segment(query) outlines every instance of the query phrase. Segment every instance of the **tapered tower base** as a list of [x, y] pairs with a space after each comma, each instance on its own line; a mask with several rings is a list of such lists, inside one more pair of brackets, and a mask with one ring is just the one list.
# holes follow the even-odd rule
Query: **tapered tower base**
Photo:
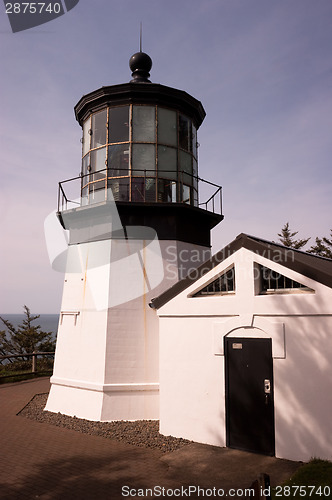
[[[195, 266], [207, 259], [210, 253], [209, 248], [189, 243], [153, 239], [150, 243], [145, 240], [106, 240], [69, 246], [65, 279], [53, 375], [51, 379], [51, 389], [45, 410], [86, 419], [100, 421], [154, 419], [159, 419], [159, 337], [158, 318], [155, 311], [148, 306], [151, 300], [178, 281], [180, 270], [184, 275], [190, 267]], [[194, 262], [189, 258], [192, 254]]]

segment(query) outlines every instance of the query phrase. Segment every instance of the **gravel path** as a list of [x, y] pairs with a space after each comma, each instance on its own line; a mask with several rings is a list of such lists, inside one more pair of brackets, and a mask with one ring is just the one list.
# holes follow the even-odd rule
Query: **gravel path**
[[98, 422], [67, 416], [60, 413], [55, 413], [44, 411], [48, 394], [37, 394], [32, 399], [17, 415], [53, 425], [70, 429], [83, 433], [101, 436], [105, 438], [112, 439], [141, 447], [153, 448], [157, 448], [164, 452], [170, 452], [180, 448], [190, 443], [190, 441], [180, 438], [175, 438], [171, 436], [164, 436], [159, 433], [159, 421], [146, 420], [134, 421]]

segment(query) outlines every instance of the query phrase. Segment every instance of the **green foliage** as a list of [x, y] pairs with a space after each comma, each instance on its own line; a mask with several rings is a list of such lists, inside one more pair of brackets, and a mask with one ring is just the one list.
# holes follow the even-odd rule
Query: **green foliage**
[[[307, 244], [310, 238], [300, 239], [295, 239], [295, 237], [298, 233], [298, 231], [291, 231], [289, 226], [289, 222], [287, 222], [282, 229], [280, 234], [278, 233], [279, 238], [279, 242], [283, 245], [287, 247], [296, 249], [300, 250]], [[312, 245], [306, 252], [315, 255], [332, 259], [332, 228], [330, 231], [330, 237], [325, 237], [321, 238], [317, 237], [315, 239], [315, 245]]]
[[330, 231], [330, 239], [326, 237], [320, 238], [316, 237], [315, 242], [316, 240], [316, 245], [312, 245], [308, 251], [308, 253], [311, 253], [319, 256], [326, 257], [332, 259], [332, 228]]
[[5, 383], [15, 382], [19, 380], [24, 380], [41, 376], [51, 373], [53, 369], [53, 357], [44, 356], [38, 358], [36, 365], [37, 372], [32, 372], [32, 364], [31, 357], [29, 361], [20, 361], [16, 360], [11, 363], [4, 365], [0, 365], [0, 384]]
[[[291, 478], [282, 485], [282, 491], [284, 494], [281, 498], [288, 497], [294, 499], [309, 498], [314, 499], [331, 498], [332, 494], [332, 462], [315, 458], [308, 463], [299, 468]], [[271, 498], [277, 498], [274, 491]], [[302, 487], [302, 491], [298, 487]]]
[[[35, 351], [54, 351], [55, 347], [55, 341], [52, 340], [52, 333], [42, 331], [40, 325], [33, 325], [32, 323], [40, 317], [40, 315], [31, 315], [30, 310], [27, 306], [24, 306], [25, 317], [20, 325], [16, 329], [11, 323], [0, 316], [0, 319], [7, 328], [7, 333], [4, 329], [0, 331], [0, 355], [8, 355], [33, 353]], [[20, 358], [26, 360], [30, 358]], [[10, 358], [8, 362], [13, 362]]]
[[330, 231], [330, 239], [329, 239], [325, 237], [323, 237], [323, 240], [325, 244], [332, 248], [332, 228]]
[[289, 222], [287, 222], [284, 226], [281, 231], [281, 233], [278, 233], [279, 239], [282, 245], [286, 246], [287, 247], [296, 249], [300, 249], [306, 245], [310, 239], [310, 236], [309, 238], [297, 240], [293, 238], [298, 234], [298, 231], [292, 232], [289, 227]]

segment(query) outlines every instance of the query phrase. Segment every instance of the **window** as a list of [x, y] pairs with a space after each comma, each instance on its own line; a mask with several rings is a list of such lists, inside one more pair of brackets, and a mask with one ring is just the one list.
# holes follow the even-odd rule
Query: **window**
[[151, 176], [155, 176], [155, 167], [156, 159], [155, 146], [150, 144], [134, 144], [132, 151], [132, 176], [144, 176], [144, 174]]
[[108, 126], [109, 132], [109, 138], [108, 142], [111, 143], [124, 142], [129, 141], [129, 106], [120, 106], [122, 107], [109, 108], [109, 122]]
[[90, 127], [91, 125], [91, 121], [89, 117], [88, 119], [84, 121], [83, 126], [83, 146], [82, 155], [84, 156], [90, 149], [90, 145], [91, 131]]
[[157, 197], [158, 201], [165, 202], [176, 202], [177, 200], [177, 183], [169, 180], [160, 180], [159, 178], [158, 183], [158, 188]]
[[209, 295], [221, 295], [230, 293], [235, 291], [235, 268], [233, 267], [228, 270], [219, 276], [218, 278], [211, 282], [193, 295], [193, 297], [197, 297]]
[[129, 173], [129, 163], [130, 155], [129, 144], [118, 144], [109, 146], [108, 151], [108, 158], [107, 162], [108, 170], [108, 175], [111, 177], [116, 177], [127, 176]]
[[113, 195], [114, 201], [128, 201], [129, 199], [129, 178], [120, 178], [110, 179], [109, 177], [108, 182], [108, 189], [111, 189]]
[[92, 116], [92, 126], [91, 145], [91, 149], [96, 148], [102, 146], [106, 144], [106, 129], [107, 113], [106, 109], [93, 115]]
[[170, 147], [164, 146], [158, 146], [158, 172], [159, 178], [165, 178], [170, 179], [177, 180], [177, 154], [176, 149]]
[[193, 124], [192, 126], [192, 148], [194, 157], [197, 158], [197, 131]]
[[182, 197], [180, 201], [184, 202], [182, 203], [190, 204], [191, 200], [191, 189], [190, 187], [186, 185], [182, 185]]
[[83, 181], [84, 183], [88, 182], [87, 176], [89, 173], [91, 169], [90, 160], [90, 153], [83, 158], [82, 165], [82, 169]]
[[290, 293], [291, 292], [315, 292], [305, 285], [294, 280], [293, 280], [286, 276], [271, 269], [264, 266], [258, 264], [254, 264], [254, 272], [256, 288], [256, 294]]
[[106, 147], [102, 148], [91, 151], [90, 155], [91, 161], [91, 171], [94, 172], [99, 172], [94, 176], [94, 180], [99, 179], [106, 176], [106, 163], [105, 165], [106, 158]]
[[193, 184], [193, 179], [192, 175], [193, 171], [192, 160], [192, 156], [189, 154], [182, 151], [180, 151], [179, 154], [179, 169], [181, 173], [180, 175], [181, 175], [180, 179], [183, 183], [191, 185]]
[[133, 106], [133, 122], [132, 126], [133, 142], [155, 142], [156, 127], [155, 122], [155, 107], [149, 106]]
[[158, 143], [167, 145], [176, 146], [177, 144], [177, 125], [176, 127], [177, 116], [176, 111], [166, 109], [162, 108], [158, 108]]
[[187, 151], [191, 151], [192, 149], [192, 141], [191, 122], [188, 118], [182, 115], [179, 115], [179, 147]]

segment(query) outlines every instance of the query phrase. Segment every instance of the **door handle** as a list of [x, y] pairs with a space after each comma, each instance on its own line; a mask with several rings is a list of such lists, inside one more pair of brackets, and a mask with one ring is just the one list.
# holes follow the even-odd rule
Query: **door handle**
[[265, 379], [264, 382], [264, 391], [266, 395], [271, 393], [271, 383], [269, 379]]
[[265, 379], [264, 381], [264, 385], [265, 401], [265, 405], [268, 405], [269, 403], [270, 396], [271, 392], [271, 383], [269, 379]]

